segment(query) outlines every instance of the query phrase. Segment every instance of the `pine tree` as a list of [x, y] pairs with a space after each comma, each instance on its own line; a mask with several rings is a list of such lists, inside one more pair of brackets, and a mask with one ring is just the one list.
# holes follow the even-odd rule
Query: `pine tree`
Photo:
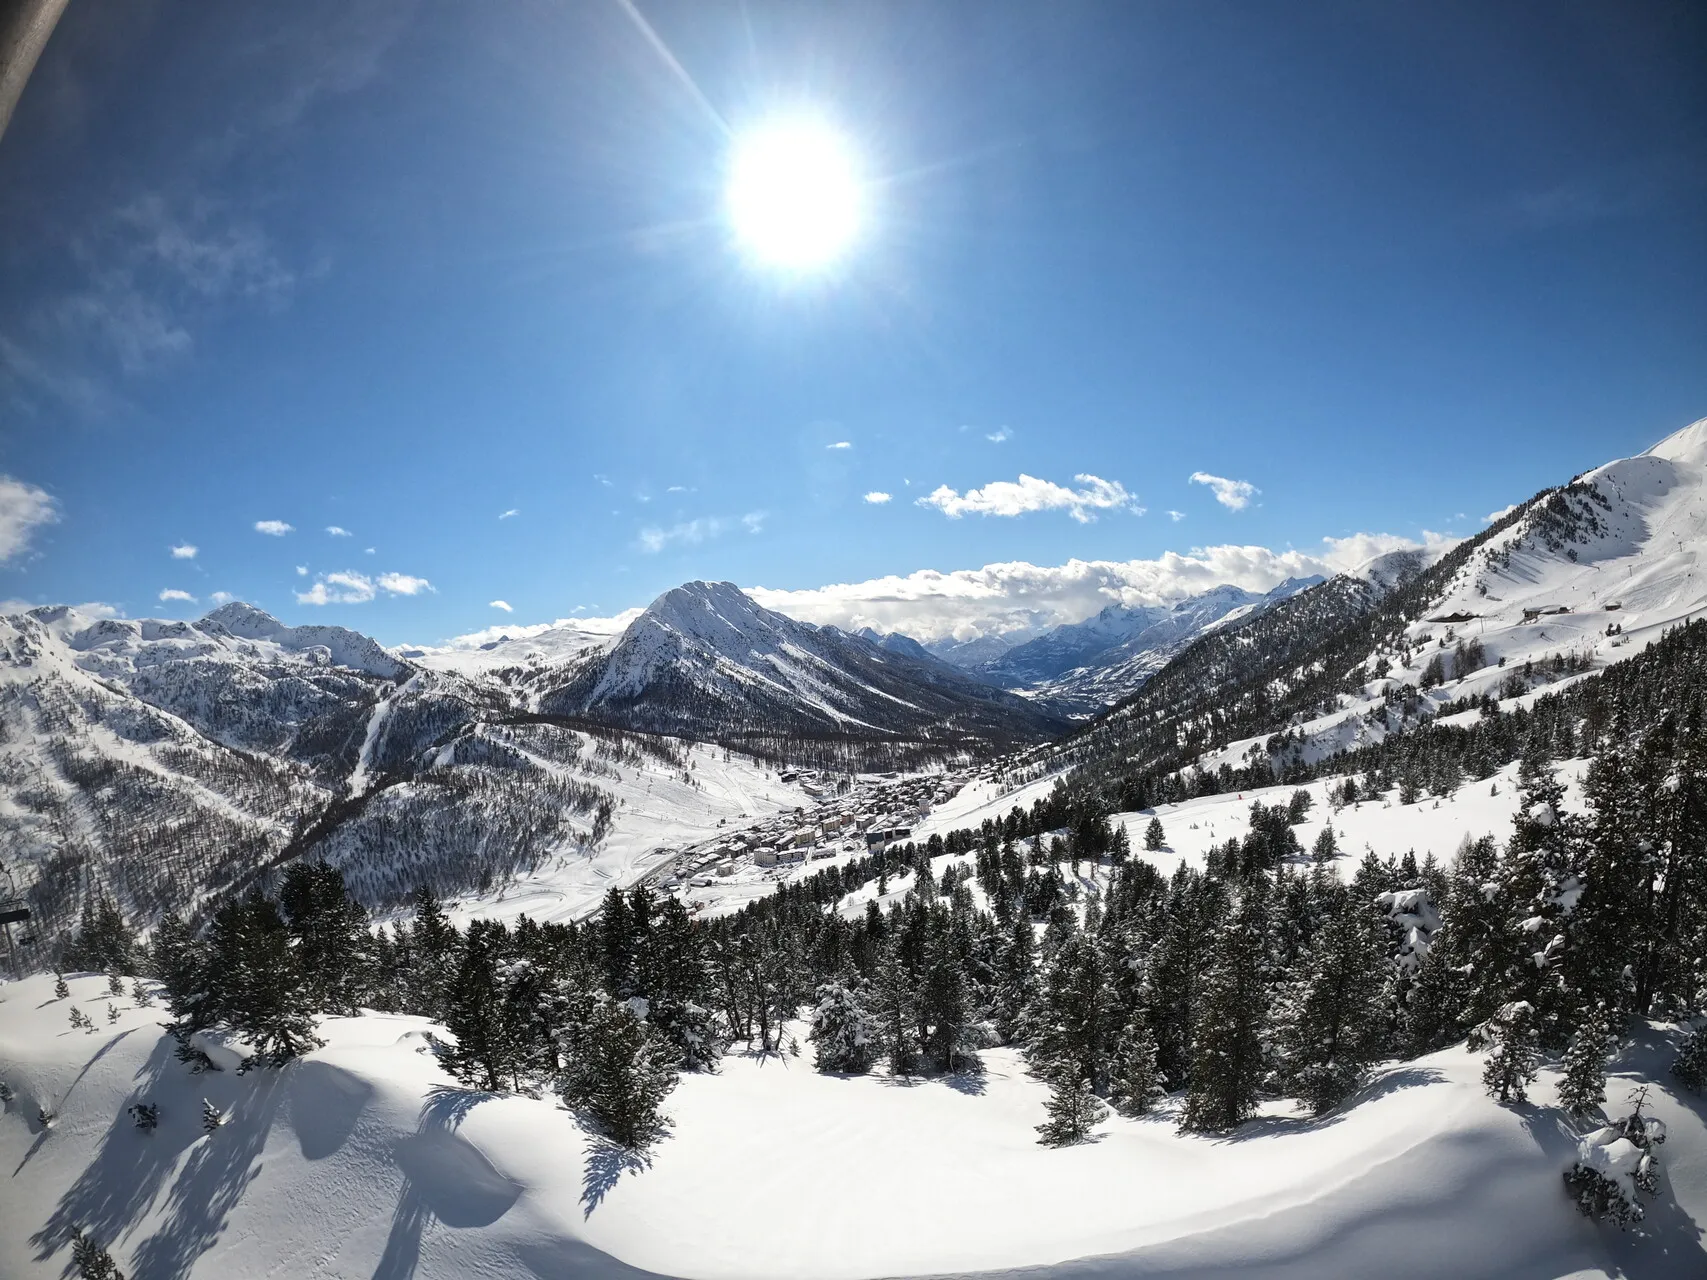
[[1028, 1037], [1030, 1011], [1036, 992], [1036, 947], [1033, 925], [1022, 913], [1015, 917], [997, 952], [992, 1012], [998, 1032], [1007, 1043]]
[[815, 1046], [815, 1063], [817, 1071], [833, 1074], [864, 1074], [874, 1065], [879, 1041], [877, 1030], [862, 1003], [858, 988], [842, 981], [831, 981], [818, 987], [818, 1002], [813, 1011], [809, 1038]]
[[1216, 934], [1193, 1051], [1190, 1085], [1181, 1121], [1182, 1130], [1207, 1131], [1230, 1129], [1249, 1117], [1255, 1107], [1264, 1070], [1263, 1032], [1268, 1013], [1264, 956], [1267, 934], [1266, 881], [1260, 876], [1238, 887], [1226, 917]]
[[878, 963], [873, 982], [872, 1009], [885, 1059], [891, 1075], [904, 1078], [912, 1074], [916, 1064], [918, 1051], [915, 1015], [917, 999], [912, 979], [893, 947], [886, 947]]
[[73, 1234], [72, 1263], [82, 1280], [124, 1280], [124, 1276], [107, 1250], [95, 1242], [80, 1228], [75, 1228]]
[[1590, 1011], [1576, 1031], [1563, 1057], [1564, 1074], [1559, 1086], [1560, 1104], [1573, 1116], [1584, 1116], [1605, 1101], [1605, 1075], [1611, 1031], [1609, 1018], [1603, 1005]]
[[423, 884], [416, 889], [412, 901], [414, 917], [407, 939], [410, 963], [403, 980], [406, 1008], [441, 1022], [447, 1015], [449, 994], [461, 964], [463, 939], [446, 918], [438, 899], [431, 887]]
[[202, 1120], [204, 1131], [211, 1133], [225, 1123], [226, 1116], [210, 1101], [204, 1098], [202, 1104]]
[[1141, 1012], [1134, 1015], [1116, 1043], [1110, 1077], [1110, 1101], [1122, 1115], [1135, 1116], [1146, 1114], [1162, 1091], [1156, 1065], [1157, 1046], [1147, 1021]]
[[56, 999], [64, 999], [68, 998], [70, 994], [70, 990], [63, 973], [56, 972], [55, 976], [56, 980], [55, 985], [54, 992]]
[[677, 1071], [666, 1047], [624, 1002], [601, 998], [593, 1004], [584, 1034], [578, 1037], [575, 1051], [561, 1087], [568, 1105], [586, 1110], [609, 1138], [626, 1148], [639, 1149], [653, 1141], [666, 1127], [660, 1105], [676, 1083]]
[[1082, 1075], [1070, 1072], [1051, 1079], [1051, 1095], [1046, 1105], [1049, 1120], [1037, 1128], [1040, 1144], [1055, 1147], [1077, 1144], [1087, 1138], [1094, 1125], [1104, 1118], [1107, 1110], [1091, 1089], [1090, 1082]]
[[1684, 1040], [1670, 1071], [1691, 1092], [1700, 1093], [1707, 1085], [1707, 1026], [1692, 1031]]
[[288, 925], [294, 959], [304, 976], [308, 998], [316, 1008], [353, 1015], [364, 996], [372, 942], [366, 911], [348, 896], [342, 872], [326, 864], [297, 861], [286, 872], [278, 900]]
[[711, 1011], [710, 978], [699, 939], [686, 908], [679, 898], [669, 897], [659, 907], [637, 959], [638, 987], [648, 1002], [648, 1021], [669, 1044], [681, 1069], [696, 1071], [713, 1069], [724, 1046]]
[[940, 921], [926, 945], [923, 974], [918, 996], [920, 1021], [924, 1029], [921, 1040], [923, 1055], [930, 1069], [950, 1073], [977, 1066], [978, 1060], [968, 1044], [968, 1012], [967, 985], [962, 963], [951, 933]]
[[159, 1114], [157, 1105], [148, 1103], [137, 1103], [128, 1108], [129, 1113], [132, 1117], [136, 1127], [146, 1133], [153, 1133], [158, 1126]]
[[121, 998], [124, 993], [122, 981], [119, 974], [115, 972], [108, 975], [108, 994], [114, 998]]
[[503, 994], [498, 970], [508, 943], [503, 924], [479, 919], [469, 925], [460, 965], [448, 993], [444, 1024], [457, 1041], [440, 1054], [445, 1068], [465, 1084], [491, 1091], [503, 1089], [505, 1077], [514, 1077], [511, 1052], [505, 1026]]
[[1483, 1072], [1483, 1082], [1490, 1095], [1502, 1103], [1527, 1101], [1527, 1087], [1536, 1077], [1539, 1059], [1534, 1007], [1525, 1001], [1514, 1001], [1505, 1005], [1471, 1034], [1471, 1049], [1490, 1048], [1489, 1058]]
[[1386, 967], [1376, 919], [1370, 908], [1342, 894], [1339, 906], [1328, 917], [1301, 960], [1305, 977], [1284, 1033], [1286, 1071], [1315, 1115], [1330, 1109], [1363, 1083], [1369, 1065], [1382, 1056], [1384, 971]]
[[219, 1012], [250, 1045], [252, 1053], [239, 1068], [240, 1075], [259, 1066], [278, 1067], [321, 1044], [314, 1033], [315, 1017], [308, 984], [292, 950], [289, 934], [275, 904], [255, 890], [245, 899], [225, 903], [216, 914], [210, 932], [209, 982], [218, 1002]]
[[1165, 832], [1159, 817], [1152, 817], [1145, 829], [1144, 842], [1145, 849], [1152, 852], [1162, 850], [1165, 845]]
[[152, 1007], [154, 997], [141, 978], [133, 979], [130, 991], [130, 997], [137, 1008]]
[[1094, 1093], [1107, 1088], [1110, 1054], [1125, 1023], [1108, 980], [1107, 966], [1095, 938], [1078, 931], [1066, 936], [1048, 964], [1034, 1010], [1035, 1029], [1030, 1055], [1042, 1076], [1062, 1079], [1074, 1074], [1084, 1076]]

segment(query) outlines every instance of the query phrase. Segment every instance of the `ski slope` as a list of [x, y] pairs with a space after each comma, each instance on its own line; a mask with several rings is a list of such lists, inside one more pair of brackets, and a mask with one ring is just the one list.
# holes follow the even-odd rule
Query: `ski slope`
[[[1588, 1224], [1567, 1201], [1558, 1175], [1573, 1160], [1574, 1132], [1554, 1107], [1554, 1072], [1545, 1071], [1529, 1105], [1501, 1109], [1480, 1090], [1480, 1059], [1457, 1048], [1386, 1069], [1342, 1111], [1311, 1121], [1276, 1103], [1230, 1139], [1179, 1135], [1171, 1103], [1154, 1117], [1104, 1120], [1090, 1144], [1053, 1151], [1034, 1142], [1046, 1093], [1009, 1050], [986, 1050], [984, 1077], [928, 1081], [819, 1076], [806, 1058], [727, 1057], [719, 1075], [686, 1076], [667, 1104], [673, 1128], [646, 1159], [627, 1158], [592, 1138], [554, 1100], [469, 1093], [455, 1086], [424, 1050], [423, 1019], [377, 1014], [324, 1021], [326, 1047], [281, 1071], [193, 1076], [173, 1059], [158, 1010], [129, 1007], [109, 1026], [102, 976], [72, 976], [70, 1001], [54, 1000], [51, 976], [0, 986], [0, 1074], [15, 1094], [0, 1118], [0, 1159], [9, 1175], [0, 1204], [0, 1276], [61, 1278], [72, 1226], [87, 1229], [132, 1277], [466, 1280], [470, 1277], [612, 1278], [651, 1275], [750, 1280], [936, 1275], [1408, 1277], [1700, 1276], [1707, 1211], [1707, 1131], [1702, 1100], [1674, 1095], [1665, 1072], [1676, 1029], [1648, 1025], [1612, 1067], [1611, 1097], [1651, 1082], [1653, 1111], [1670, 1129], [1661, 1194], [1642, 1229], [1623, 1234]], [[123, 1112], [144, 1097], [160, 1107], [160, 1129], [145, 1136]], [[229, 1117], [210, 1134], [200, 1124], [204, 1096]], [[71, 1002], [96, 1018], [92, 1034], [67, 1028]], [[44, 1130], [37, 1107], [58, 1113]]]

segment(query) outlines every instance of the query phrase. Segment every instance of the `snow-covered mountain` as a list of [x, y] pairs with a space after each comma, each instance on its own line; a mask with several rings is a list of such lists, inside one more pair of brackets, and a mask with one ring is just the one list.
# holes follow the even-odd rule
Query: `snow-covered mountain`
[[1135, 695], [1073, 740], [1041, 753], [1102, 775], [1128, 777], [1190, 764], [1211, 771], [1265, 757], [1276, 769], [1366, 745], [1445, 713], [1475, 717], [1461, 708], [1487, 700], [1508, 707], [1633, 656], [1676, 624], [1707, 613], [1707, 581], [1700, 564], [1707, 547], [1707, 424], [1706, 419], [1677, 432], [1636, 457], [1610, 462], [1512, 508], [1479, 534], [1448, 548], [1390, 554], [1299, 594], [1236, 626], [1214, 629], [1187, 647]]
[[[1321, 577], [1289, 579], [1267, 593], [1252, 592], [1227, 583], [1168, 606], [1129, 606], [1113, 603], [1085, 621], [1055, 626], [1028, 638], [986, 637], [978, 641], [937, 643], [917, 647], [991, 684], [1020, 693], [1039, 703], [1077, 716], [1093, 715], [1129, 696], [1191, 641], [1215, 627], [1232, 625], [1321, 582]], [[873, 640], [894, 647], [907, 638], [894, 634], [880, 638], [871, 632]]]
[[472, 650], [390, 650], [346, 627], [288, 626], [248, 604], [228, 604], [197, 621], [106, 619], [55, 606], [0, 618], [0, 860], [49, 934], [66, 926], [91, 888], [111, 894], [143, 920], [246, 884], [277, 862], [308, 853], [332, 859], [370, 905], [394, 903], [423, 881], [449, 893], [489, 886], [567, 856], [602, 865], [604, 877], [634, 875], [653, 846], [801, 796], [767, 798], [776, 787], [762, 763], [691, 742], [828, 738], [893, 750], [982, 755], [993, 745], [1036, 742], [1065, 727], [1028, 702], [970, 679], [905, 642], [879, 643], [768, 614], [731, 587], [693, 584], [665, 596], [619, 635], [570, 625]]
[[692, 582], [660, 595], [627, 629], [611, 649], [538, 700], [541, 712], [580, 716], [625, 727], [729, 741], [827, 735], [853, 740], [1009, 745], [1040, 740], [1062, 730], [1063, 723], [1041, 708], [961, 673], [908, 642], [882, 643], [832, 627], [817, 627], [761, 607], [731, 583]]

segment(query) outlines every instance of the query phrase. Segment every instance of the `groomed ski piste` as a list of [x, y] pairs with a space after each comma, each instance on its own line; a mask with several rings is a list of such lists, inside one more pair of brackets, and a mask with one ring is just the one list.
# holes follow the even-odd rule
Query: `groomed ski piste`
[[[1680, 1029], [1647, 1023], [1609, 1068], [1609, 1109], [1640, 1084], [1669, 1133], [1660, 1192], [1640, 1226], [1624, 1233], [1586, 1221], [1565, 1196], [1560, 1175], [1574, 1159], [1576, 1132], [1554, 1104], [1555, 1069], [1546, 1068], [1527, 1105], [1497, 1106], [1480, 1086], [1482, 1058], [1459, 1047], [1383, 1069], [1339, 1110], [1313, 1120], [1278, 1102], [1229, 1137], [1181, 1136], [1173, 1102], [1143, 1119], [1106, 1118], [1087, 1145], [1051, 1150], [1035, 1142], [1047, 1092], [1010, 1049], [985, 1050], [983, 1077], [921, 1080], [820, 1075], [803, 1056], [726, 1056], [717, 1074], [685, 1076], [666, 1104], [672, 1129], [645, 1158], [625, 1156], [591, 1135], [554, 1100], [468, 1092], [444, 1073], [426, 1047], [429, 1022], [386, 1013], [322, 1021], [323, 1048], [281, 1070], [236, 1075], [232, 1050], [209, 1044], [227, 1070], [194, 1076], [174, 1058], [161, 1011], [121, 998], [109, 1024], [104, 976], [71, 975], [69, 999], [55, 999], [51, 975], [0, 986], [0, 1075], [12, 1094], [0, 1119], [0, 1275], [23, 1278], [66, 1276], [73, 1227], [104, 1243], [129, 1277], [304, 1277], [364, 1280], [677, 1276], [716, 1280], [922, 1276], [1199, 1277], [1700, 1277], [1707, 1254], [1707, 1110], [1666, 1075]], [[158, 1129], [144, 1134], [125, 1113], [142, 1100], [159, 1108]], [[94, 1018], [94, 1032], [69, 1028], [72, 1005]], [[224, 1120], [206, 1129], [204, 1099]]]

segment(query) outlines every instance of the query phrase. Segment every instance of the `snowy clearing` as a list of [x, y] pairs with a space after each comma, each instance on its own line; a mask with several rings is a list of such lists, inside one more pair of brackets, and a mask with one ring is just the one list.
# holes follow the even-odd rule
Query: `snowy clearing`
[[[1589, 1224], [1566, 1199], [1559, 1176], [1574, 1157], [1576, 1133], [1551, 1104], [1554, 1072], [1546, 1070], [1530, 1105], [1500, 1108], [1481, 1091], [1481, 1058], [1458, 1048], [1387, 1068], [1343, 1110], [1311, 1121], [1276, 1103], [1229, 1139], [1178, 1135], [1170, 1114], [1102, 1122], [1092, 1143], [1054, 1151], [1034, 1142], [1046, 1091], [1008, 1050], [986, 1050], [984, 1077], [910, 1082], [818, 1075], [808, 1058], [727, 1058], [719, 1075], [686, 1075], [667, 1104], [674, 1130], [641, 1162], [592, 1140], [556, 1102], [461, 1090], [424, 1050], [423, 1019], [382, 1014], [324, 1021], [325, 1048], [276, 1073], [192, 1075], [174, 1060], [157, 1011], [119, 1000], [119, 1021], [104, 1023], [105, 978], [73, 976], [70, 1001], [54, 1000], [51, 976], [0, 986], [0, 1075], [15, 1094], [0, 1118], [0, 1155], [11, 1175], [0, 1209], [0, 1275], [60, 1277], [71, 1227], [88, 1229], [132, 1276], [438, 1278], [481, 1276], [765, 1278], [1017, 1273], [1043, 1267], [1053, 1276], [1508, 1277], [1701, 1275], [1707, 1210], [1707, 1125], [1702, 1100], [1675, 1094], [1665, 1073], [1676, 1030], [1654, 1023], [1612, 1065], [1611, 1098], [1651, 1081], [1654, 1113], [1670, 1128], [1661, 1193], [1641, 1228], [1623, 1234]], [[144, 1135], [124, 1113], [144, 1097], [160, 1107], [160, 1129]], [[71, 1003], [97, 1016], [94, 1033], [67, 1029]], [[210, 1134], [200, 1122], [204, 1096], [228, 1117]], [[39, 1125], [38, 1106], [58, 1113], [50, 1128]]]

